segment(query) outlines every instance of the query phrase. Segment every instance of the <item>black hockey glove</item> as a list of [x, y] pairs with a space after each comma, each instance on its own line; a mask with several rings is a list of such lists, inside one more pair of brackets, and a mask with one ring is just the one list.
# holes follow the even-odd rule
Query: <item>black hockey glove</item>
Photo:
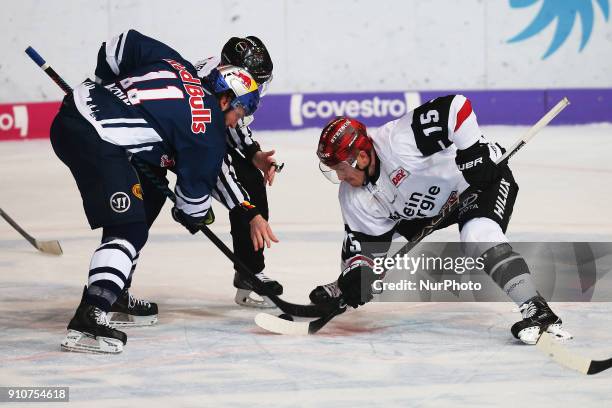
[[176, 207], [173, 207], [171, 211], [173, 219], [183, 225], [191, 234], [194, 234], [201, 230], [204, 226], [212, 224], [214, 222], [215, 218], [212, 208], [209, 209], [205, 216], [201, 217], [193, 217], [185, 213]]
[[370, 266], [364, 261], [357, 261], [344, 270], [338, 279], [338, 284], [345, 302], [351, 307], [356, 308], [372, 300], [373, 296], [372, 283], [381, 277], [375, 274]]
[[498, 167], [494, 161], [505, 153], [505, 149], [498, 144], [477, 142], [465, 150], [457, 150], [455, 161], [459, 169], [468, 183], [472, 186], [480, 190], [484, 190], [501, 177], [504, 166]]

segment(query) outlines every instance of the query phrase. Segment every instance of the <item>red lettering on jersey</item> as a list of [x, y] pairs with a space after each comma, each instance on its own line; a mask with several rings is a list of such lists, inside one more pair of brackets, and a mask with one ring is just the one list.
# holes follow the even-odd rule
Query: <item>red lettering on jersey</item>
[[194, 78], [189, 71], [183, 69], [180, 72], [181, 79], [185, 82], [186, 82], [199, 85], [201, 84], [201, 82], [199, 78]]
[[[191, 128], [193, 133], [204, 133], [206, 129], [206, 125], [204, 123], [200, 122], [195, 122], [197, 123], [192, 123], [192, 124]], [[209, 121], [208, 121], [209, 123], [211, 122]]]
[[469, 117], [472, 112], [472, 109], [471, 104], [469, 99], [466, 99], [465, 103], [463, 105], [457, 114], [456, 121], [456, 125], [454, 129], [455, 133], [458, 130], [465, 120]]
[[189, 84], [185, 84], [184, 87], [187, 92], [190, 96], [199, 97], [203, 96], [204, 92], [201, 86], [197, 85]]
[[398, 187], [405, 178], [409, 175], [408, 171], [400, 167], [400, 168], [396, 169], [391, 175], [391, 182], [395, 185], [393, 186]]
[[167, 59], [165, 61], [171, 65], [174, 69], [178, 70], [186, 93], [189, 95], [189, 103], [191, 110], [191, 128], [193, 133], [204, 133], [206, 130], [206, 123], [211, 123], [211, 109], [204, 109], [203, 97], [205, 96], [205, 92], [201, 86], [201, 82], [199, 78], [194, 78], [192, 74], [185, 68], [185, 66], [173, 60]]
[[178, 70], [184, 69], [185, 67], [177, 62], [172, 60], [166, 59], [164, 60], [169, 63], [172, 67]]
[[204, 108], [203, 101], [201, 98], [190, 98], [189, 103], [190, 101], [190, 105], [194, 110], [197, 109], [202, 109]]
[[192, 113], [195, 118], [202, 116], [205, 117], [210, 118], [210, 110], [206, 109], [202, 109], [204, 110], [193, 110]]

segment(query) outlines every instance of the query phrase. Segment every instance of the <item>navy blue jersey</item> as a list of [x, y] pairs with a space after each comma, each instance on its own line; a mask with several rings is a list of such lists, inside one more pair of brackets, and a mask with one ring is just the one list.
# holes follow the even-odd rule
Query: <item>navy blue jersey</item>
[[177, 175], [176, 193], [178, 207], [186, 213], [195, 217], [203, 216], [210, 207], [211, 197], [226, 151], [225, 126], [224, 117], [216, 98], [198, 78], [196, 69], [171, 48], [134, 30], [130, 30], [101, 45], [98, 55], [98, 63], [96, 69], [96, 83], [88, 80], [74, 89], [75, 103], [80, 112], [94, 127], [101, 138], [113, 144], [122, 146], [129, 152], [156, 166], [166, 167], [170, 163]]

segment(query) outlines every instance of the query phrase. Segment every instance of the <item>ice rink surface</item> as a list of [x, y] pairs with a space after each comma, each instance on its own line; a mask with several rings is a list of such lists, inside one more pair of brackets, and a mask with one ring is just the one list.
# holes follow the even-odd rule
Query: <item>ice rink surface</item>
[[[67, 168], [55, 157], [48, 141], [0, 142], [0, 206], [37, 239], [59, 239], [65, 252], [60, 258], [40, 254], [0, 219], [0, 386], [70, 386], [70, 406], [122, 407], [126, 406], [261, 407], [494, 407], [612, 407], [612, 371], [588, 377], [559, 366], [535, 348], [516, 343], [508, 329], [519, 317], [512, 303], [374, 303], [341, 316], [316, 336], [298, 338], [267, 334], [252, 323], [256, 312], [233, 304], [232, 265], [202, 234], [191, 236], [171, 219], [167, 203], [141, 255], [133, 286], [135, 295], [159, 302], [160, 314], [157, 327], [127, 329], [128, 343], [123, 354], [111, 356], [59, 352], [59, 345], [85, 285], [90, 255], [99, 242], [100, 232], [88, 230], [79, 195]], [[510, 162], [520, 189], [508, 235], [511, 239], [525, 241], [612, 241], [612, 221], [610, 217], [612, 162], [612, 124], [574, 127], [547, 127]], [[291, 132], [260, 132], [255, 135], [264, 147], [276, 147], [278, 159], [287, 165], [270, 190], [271, 225], [282, 242], [266, 252], [267, 273], [284, 283], [286, 300], [305, 303], [312, 287], [336, 279], [343, 234], [335, 187], [319, 174], [314, 153], [318, 130]], [[576, 338], [567, 347], [585, 356], [600, 359], [612, 356], [612, 303], [565, 303], [552, 305]], [[518, 127], [485, 127], [484, 134], [508, 147], [526, 129]], [[211, 227], [228, 245], [230, 241], [227, 213], [216, 205], [217, 222]], [[453, 226], [429, 238], [435, 240], [459, 240]]]

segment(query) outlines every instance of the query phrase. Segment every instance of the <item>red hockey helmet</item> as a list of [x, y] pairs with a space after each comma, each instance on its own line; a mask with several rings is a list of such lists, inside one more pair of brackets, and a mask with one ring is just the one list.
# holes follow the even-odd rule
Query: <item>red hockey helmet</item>
[[322, 131], [320, 137], [317, 151], [317, 155], [322, 164], [330, 168], [335, 165], [341, 162], [346, 162], [352, 166], [355, 164], [357, 154], [361, 150], [365, 151], [369, 154], [373, 146], [371, 141], [368, 137], [365, 125], [354, 119], [343, 117], [337, 117], [325, 126]]

